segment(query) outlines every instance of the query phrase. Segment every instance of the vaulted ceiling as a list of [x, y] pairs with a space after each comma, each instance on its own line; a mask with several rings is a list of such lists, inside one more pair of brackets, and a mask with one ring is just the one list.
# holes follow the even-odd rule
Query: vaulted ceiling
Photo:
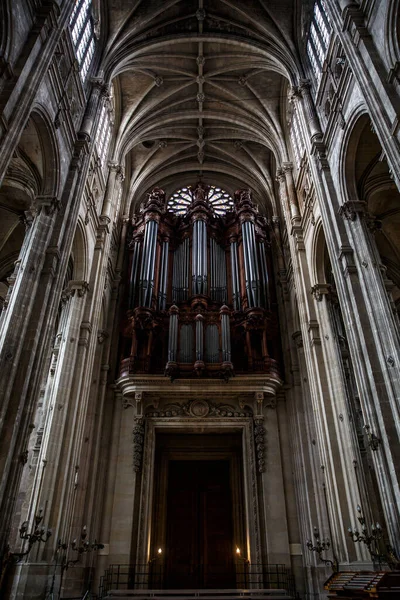
[[194, 183], [200, 173], [205, 182], [220, 185], [232, 193], [237, 187], [250, 187], [259, 203], [272, 212], [275, 164], [287, 159], [285, 136], [288, 86], [296, 82], [301, 75], [297, 49], [305, 3], [293, 0], [137, 0], [109, 0], [107, 22], [108, 40], [102, 63], [105, 80], [113, 81], [117, 100], [115, 159], [121, 161], [126, 159], [127, 173], [130, 177], [130, 198], [135, 205], [142, 200], [144, 193], [157, 185], [163, 187], [168, 194], [183, 185]]

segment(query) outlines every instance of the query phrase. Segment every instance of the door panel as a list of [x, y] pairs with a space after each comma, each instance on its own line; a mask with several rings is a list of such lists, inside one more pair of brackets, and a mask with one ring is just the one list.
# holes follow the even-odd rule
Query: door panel
[[235, 587], [233, 552], [232, 505], [232, 497], [230, 485], [229, 461], [214, 460], [204, 461], [177, 461], [171, 460], [169, 465], [167, 511], [167, 533], [165, 585], [169, 588], [224, 588]]

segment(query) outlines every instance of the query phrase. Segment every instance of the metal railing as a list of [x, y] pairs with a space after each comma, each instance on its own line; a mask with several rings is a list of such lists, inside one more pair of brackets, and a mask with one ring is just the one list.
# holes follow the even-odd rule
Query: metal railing
[[[99, 594], [99, 598], [104, 598], [110, 590], [158, 590], [162, 590], [170, 587], [166, 581], [164, 564], [147, 563], [134, 565], [114, 564], [109, 566], [101, 580]], [[244, 562], [235, 564], [234, 575], [236, 583], [232, 586], [236, 589], [272, 589], [287, 590], [287, 595], [297, 598], [293, 576], [289, 568], [283, 564], [257, 564]], [[210, 578], [217, 576], [227, 567], [215, 565], [208, 565], [207, 571]], [[194, 587], [204, 587], [199, 584]], [[196, 576], [192, 580], [197, 581]]]

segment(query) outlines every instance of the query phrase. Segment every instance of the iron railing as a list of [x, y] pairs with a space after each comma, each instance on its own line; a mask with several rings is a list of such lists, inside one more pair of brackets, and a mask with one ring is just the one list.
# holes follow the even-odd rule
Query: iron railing
[[[99, 598], [104, 598], [110, 590], [126, 590], [130, 589], [157, 590], [169, 589], [165, 576], [164, 564], [148, 563], [135, 565], [115, 564], [110, 565], [101, 579], [99, 594]], [[289, 568], [283, 564], [257, 564], [244, 562], [235, 564], [235, 589], [284, 589], [293, 599], [297, 597], [293, 576]], [[207, 570], [209, 576], [217, 575], [226, 567], [215, 565], [208, 565]]]

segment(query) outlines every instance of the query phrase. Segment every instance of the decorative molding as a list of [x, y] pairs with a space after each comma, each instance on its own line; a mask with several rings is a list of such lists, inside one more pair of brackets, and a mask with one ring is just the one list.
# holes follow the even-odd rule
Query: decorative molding
[[352, 201], [347, 201], [343, 203], [343, 204], [339, 209], [339, 215], [343, 218], [350, 221], [354, 221], [358, 215], [360, 218], [366, 214], [366, 202], [357, 200], [350, 200]]
[[248, 410], [237, 410], [233, 405], [222, 403], [213, 403], [206, 400], [196, 400], [186, 403], [174, 403], [168, 404], [161, 410], [147, 410], [145, 417], [158, 418], [188, 417], [196, 419], [204, 419], [209, 417], [228, 418], [235, 418], [252, 417], [253, 413]]
[[133, 471], [138, 472], [141, 470], [142, 464], [144, 441], [145, 433], [144, 423], [144, 419], [140, 417], [135, 417], [135, 425], [133, 429]]
[[329, 295], [331, 291], [331, 285], [329, 284], [324, 283], [320, 284], [315, 284], [311, 289], [311, 293], [316, 301], [321, 302], [322, 300], [325, 295]]
[[70, 296], [74, 297], [76, 293], [79, 298], [81, 298], [85, 296], [85, 295], [89, 290], [89, 283], [83, 280], [72, 280], [70, 281], [69, 281], [66, 289], [65, 292], [70, 294]]
[[258, 472], [261, 473], [265, 472], [265, 452], [266, 448], [265, 443], [265, 439], [266, 431], [263, 422], [263, 417], [255, 417], [254, 422], [254, 437], [256, 452], [257, 460]]

